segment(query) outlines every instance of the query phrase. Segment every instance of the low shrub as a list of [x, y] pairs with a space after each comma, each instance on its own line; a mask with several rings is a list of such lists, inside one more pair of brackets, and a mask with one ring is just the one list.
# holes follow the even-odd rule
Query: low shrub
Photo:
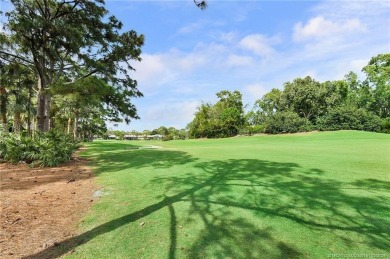
[[293, 112], [289, 111], [283, 112], [277, 112], [271, 117], [267, 120], [265, 129], [265, 133], [275, 134], [282, 133], [292, 133], [309, 131], [313, 130], [313, 127], [309, 120], [299, 117], [299, 115]]
[[264, 125], [254, 125], [252, 126], [246, 126], [240, 129], [239, 132], [240, 135], [245, 135], [250, 136], [254, 134], [264, 133]]
[[170, 141], [174, 139], [174, 137], [172, 135], [168, 134], [164, 136], [163, 136], [162, 140], [165, 141]]
[[382, 118], [381, 128], [381, 132], [388, 133], [390, 133], [390, 117], [388, 117], [383, 119]]
[[317, 119], [317, 128], [320, 130], [359, 130], [379, 132], [383, 126], [380, 118], [376, 115], [364, 109], [359, 109], [354, 107], [346, 106], [340, 106], [332, 109], [324, 116]]
[[0, 144], [0, 158], [5, 161], [13, 163], [17, 163], [22, 161], [35, 166], [47, 167], [48, 166], [55, 166], [67, 161], [70, 160], [72, 153], [79, 147], [78, 143], [74, 142], [71, 136], [62, 133], [56, 130], [50, 130], [49, 132], [38, 134], [33, 138], [28, 136], [22, 136], [18, 134], [10, 134], [4, 135]]

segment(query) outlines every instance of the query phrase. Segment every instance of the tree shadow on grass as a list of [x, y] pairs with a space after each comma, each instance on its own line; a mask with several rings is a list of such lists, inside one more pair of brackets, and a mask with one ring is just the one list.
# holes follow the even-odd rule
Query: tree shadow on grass
[[[98, 165], [96, 170], [94, 171], [96, 175], [103, 173], [108, 173], [116, 171], [126, 170], [126, 173], [132, 173], [129, 169], [138, 169], [146, 167], [165, 169], [177, 165], [187, 164], [198, 160], [184, 152], [180, 151], [161, 149], [143, 149], [146, 145], [139, 145], [131, 143], [103, 143], [95, 143], [95, 146], [91, 143], [89, 150], [90, 154], [84, 156], [92, 159], [94, 164]], [[95, 147], [100, 152], [97, 155], [93, 153]], [[132, 172], [137, 172], [136, 170]]]
[[[349, 237], [349, 234], [358, 235], [366, 245], [383, 250], [389, 248], [389, 205], [383, 201], [387, 197], [377, 196], [355, 196], [344, 192], [345, 183], [326, 178], [326, 173], [318, 169], [303, 170], [297, 163], [282, 163], [252, 159], [233, 159], [224, 161], [198, 162], [193, 166], [200, 172], [178, 176], [156, 177], [149, 185], [165, 187], [165, 196], [161, 197], [161, 201], [129, 214], [98, 226], [77, 236], [72, 237], [27, 258], [54, 258], [71, 251], [78, 246], [108, 232], [126, 225], [162, 209], [170, 210], [170, 228], [166, 230], [170, 237], [170, 243], [167, 247], [167, 258], [176, 258], [178, 251], [177, 245], [178, 237], [177, 218], [174, 205], [179, 202], [189, 203], [188, 221], [200, 219], [203, 227], [194, 241], [180, 253], [189, 258], [202, 258], [206, 257], [223, 258], [229, 257], [238, 258], [257, 258], [261, 257], [276, 258], [294, 258], [308, 256], [292, 244], [281, 240], [274, 234], [272, 227], [266, 225], [262, 226], [246, 217], [247, 213], [259, 218], [286, 220], [316, 230], [330, 230], [347, 244], [353, 245], [354, 239]], [[128, 161], [120, 166], [126, 168], [130, 167], [139, 168], [146, 166], [168, 168], [176, 163], [182, 164], [196, 160], [183, 152], [147, 150], [145, 154], [155, 160]], [[373, 186], [372, 181], [361, 181], [347, 184], [361, 188], [383, 188], [384, 182], [375, 181]], [[177, 160], [178, 154], [183, 158]]]
[[[181, 179], [174, 177], [170, 179], [164, 178], [156, 179], [156, 183], [165, 183], [167, 191], [177, 185], [195, 185], [199, 182], [203, 182], [205, 178], [215, 178], [215, 182], [182, 200], [192, 203], [191, 218], [195, 213], [204, 220], [205, 232], [190, 249], [191, 253], [195, 257], [202, 256], [206, 247], [218, 247], [211, 256], [219, 258], [233, 255], [240, 258], [257, 257], [253, 252], [258, 251], [261, 256], [267, 255], [271, 257], [286, 255], [290, 257], [296, 257], [299, 252], [286, 244], [278, 244], [276, 239], [270, 251], [255, 245], [261, 241], [248, 245], [248, 241], [241, 242], [235, 241], [233, 237], [244, 236], [233, 227], [228, 226], [245, 227], [247, 223], [235, 213], [233, 220], [229, 218], [229, 213], [232, 209], [251, 211], [260, 218], [286, 219], [314, 230], [330, 231], [348, 246], [356, 248], [356, 240], [363, 240], [364, 244], [377, 250], [386, 251], [390, 245], [390, 212], [389, 195], [382, 192], [390, 187], [388, 182], [370, 179], [346, 183], [326, 178], [326, 173], [318, 169], [301, 170], [297, 164], [279, 163], [249, 159], [233, 159], [225, 161], [216, 161], [196, 164], [206, 173], [200, 176], [188, 175], [187, 179]], [[365, 196], [364, 190], [368, 193], [374, 190], [382, 193], [378, 195]], [[345, 190], [359, 188], [360, 194], [351, 194]], [[231, 239], [227, 238], [229, 230], [235, 233]], [[271, 254], [276, 251], [280, 251], [279, 255]], [[216, 213], [216, 207], [223, 211]], [[237, 254], [230, 250], [234, 247]], [[222, 219], [228, 219], [227, 223]], [[238, 240], [246, 240], [245, 237]]]

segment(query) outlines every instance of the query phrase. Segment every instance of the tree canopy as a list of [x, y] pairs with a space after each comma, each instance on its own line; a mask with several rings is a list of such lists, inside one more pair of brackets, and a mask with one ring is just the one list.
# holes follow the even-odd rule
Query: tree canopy
[[244, 113], [241, 93], [238, 91], [232, 91], [223, 90], [216, 94], [219, 100], [215, 105], [207, 104], [203, 104], [199, 106], [194, 119], [189, 125], [189, 133], [191, 137], [225, 137], [237, 135], [240, 129], [244, 124]]
[[203, 137], [225, 137], [239, 134], [266, 133], [283, 133], [316, 130], [333, 130], [348, 129], [390, 132], [390, 54], [379, 54], [371, 59], [362, 70], [367, 77], [361, 82], [355, 72], [349, 72], [343, 80], [319, 82], [310, 77], [298, 78], [284, 84], [282, 89], [273, 89], [255, 102], [254, 107], [243, 116], [241, 95], [237, 92], [222, 91], [216, 94], [220, 99], [215, 105], [209, 104], [203, 104], [199, 107], [194, 119], [189, 125], [190, 137], [196, 138]]
[[[144, 41], [144, 36], [132, 31], [122, 32], [123, 24], [114, 16], [109, 16], [109, 12], [105, 9], [103, 0], [90, 1], [76, 0], [71, 1], [41, 0], [10, 0], [15, 8], [6, 14], [8, 21], [4, 26], [5, 30], [1, 34], [1, 41], [0, 58], [6, 63], [19, 63], [28, 67], [34, 72], [38, 90], [37, 103], [37, 128], [41, 131], [47, 131], [50, 127], [51, 90], [58, 84], [69, 85], [89, 77], [93, 76], [108, 84], [125, 100], [121, 103], [128, 102], [131, 97], [141, 97], [142, 93], [137, 88], [137, 82], [130, 77], [130, 71], [134, 70], [130, 63], [131, 60], [140, 61], [141, 47]], [[128, 107], [122, 107], [116, 111], [126, 111], [126, 122], [131, 118], [136, 118], [136, 109], [129, 103]], [[119, 95], [108, 101], [120, 105], [118, 101]]]

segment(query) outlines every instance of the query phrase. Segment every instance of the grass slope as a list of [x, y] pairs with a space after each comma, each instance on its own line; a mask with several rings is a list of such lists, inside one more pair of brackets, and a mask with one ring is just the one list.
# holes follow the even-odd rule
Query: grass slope
[[[164, 142], [98, 141], [88, 144], [89, 149], [84, 155], [93, 159], [98, 182], [105, 193], [83, 224], [83, 233], [59, 246], [65, 251], [76, 248], [69, 258], [277, 258], [322, 258], [334, 254], [390, 254], [390, 186], [389, 182], [390, 154], [390, 135], [352, 131], [340, 131], [290, 135], [244, 137], [210, 140], [193, 140]], [[159, 145], [162, 149], [133, 149], [145, 145]]]

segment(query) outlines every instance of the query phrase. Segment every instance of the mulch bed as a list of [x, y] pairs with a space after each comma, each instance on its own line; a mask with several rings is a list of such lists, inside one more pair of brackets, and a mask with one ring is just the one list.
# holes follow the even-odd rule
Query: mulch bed
[[76, 158], [58, 167], [46, 168], [30, 168], [25, 164], [12, 165], [7, 163], [0, 163], [0, 258], [19, 258], [37, 253], [51, 246], [55, 246], [62, 241], [77, 234], [76, 229], [77, 225], [96, 199], [92, 194], [97, 190], [90, 167], [88, 168], [86, 159]]

